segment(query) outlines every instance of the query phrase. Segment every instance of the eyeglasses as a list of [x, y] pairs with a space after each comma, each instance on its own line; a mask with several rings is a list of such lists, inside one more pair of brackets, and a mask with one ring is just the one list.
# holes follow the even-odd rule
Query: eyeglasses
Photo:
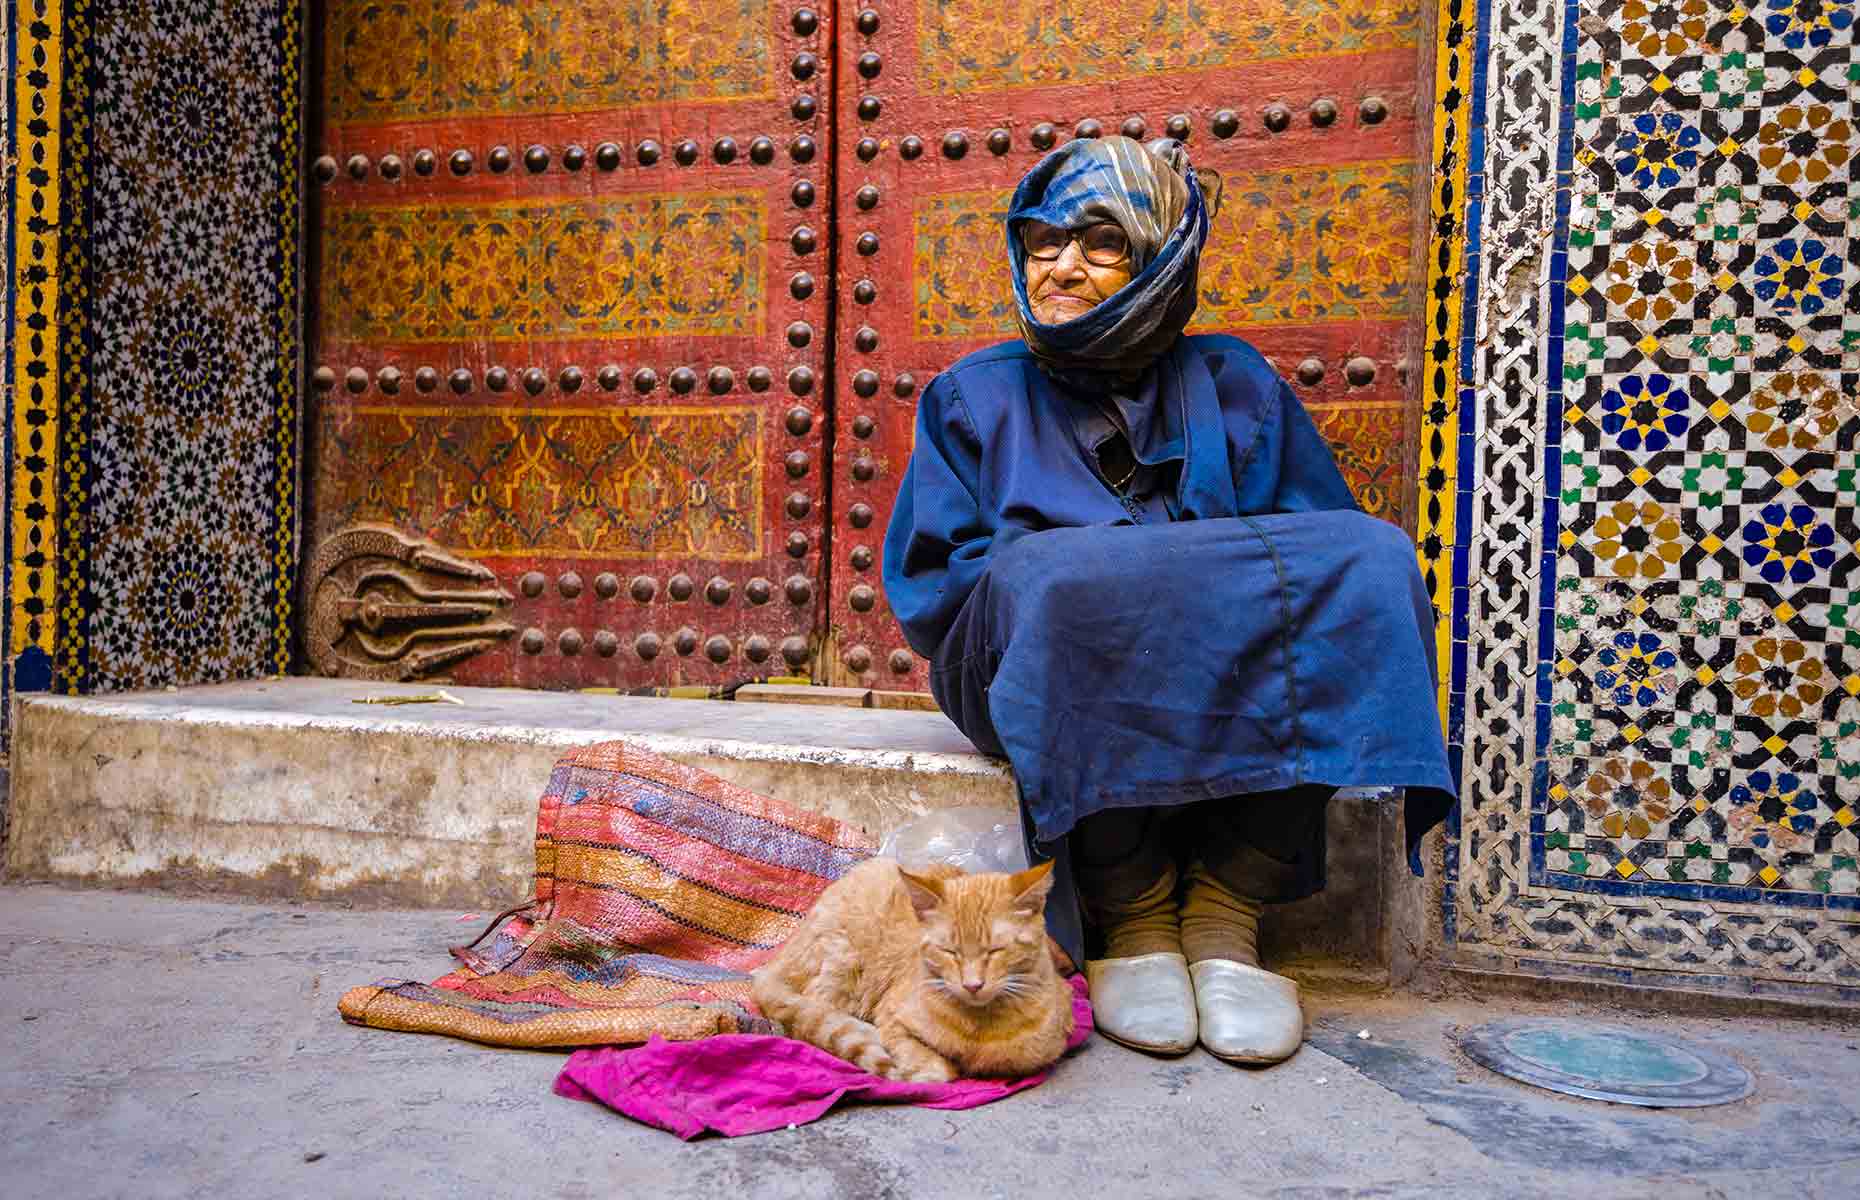
[[1021, 240], [1026, 253], [1033, 259], [1044, 261], [1057, 260], [1070, 242], [1077, 241], [1085, 260], [1095, 266], [1112, 266], [1124, 261], [1130, 253], [1129, 237], [1116, 223], [1104, 222], [1072, 230], [1030, 220], [1021, 225]]

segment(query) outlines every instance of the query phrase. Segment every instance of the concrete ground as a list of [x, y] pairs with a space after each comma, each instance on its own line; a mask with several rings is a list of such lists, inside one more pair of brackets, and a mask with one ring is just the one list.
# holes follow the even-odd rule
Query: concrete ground
[[[1292, 1061], [1264, 1072], [1235, 1069], [1201, 1054], [1160, 1061], [1096, 1040], [1038, 1089], [969, 1113], [854, 1107], [792, 1132], [690, 1143], [549, 1091], [562, 1057], [348, 1027], [334, 1010], [341, 990], [382, 977], [435, 977], [449, 966], [444, 947], [479, 928], [455, 911], [365, 911], [36, 886], [0, 886], [0, 1193], [13, 1197], [299, 1196], [684, 1197], [1436, 1197], [1853, 1196], [1860, 1193], [1860, 1029], [1804, 1020], [1649, 1017], [1575, 1005], [1339, 994], [1307, 996], [1311, 1040]], [[1502, 1080], [1460, 1059], [1448, 1039], [1453, 1028], [1537, 1010], [1650, 1026], [1733, 1056], [1756, 1074], [1755, 1095], [1713, 1110], [1649, 1111], [1557, 1097]]]

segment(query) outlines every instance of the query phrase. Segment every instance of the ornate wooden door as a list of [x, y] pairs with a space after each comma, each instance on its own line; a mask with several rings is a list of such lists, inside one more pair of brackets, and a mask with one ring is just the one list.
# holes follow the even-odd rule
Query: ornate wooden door
[[1015, 335], [1000, 221], [1011, 187], [1043, 152], [1072, 135], [1185, 136], [1197, 163], [1223, 174], [1226, 198], [1205, 257], [1195, 331], [1235, 331], [1258, 346], [1290, 380], [1329, 438], [1366, 510], [1410, 525], [1406, 348], [1411, 305], [1410, 233], [1419, 187], [1415, 150], [1420, 11], [1405, 0], [1161, 0], [1065, 0], [1028, 6], [977, 0], [921, 0], [842, 9], [839, 35], [837, 344], [829, 678], [889, 687], [924, 687], [923, 667], [904, 646], [878, 578], [880, 541], [911, 445], [916, 392], [934, 372], [969, 350]]
[[822, 606], [831, 80], [830, 15], [790, 0], [330, 0], [321, 35], [321, 130], [313, 130], [311, 417], [304, 648], [314, 670], [403, 679], [443, 670], [463, 682], [563, 687], [715, 682], [810, 671]]
[[1419, 11], [1396, 0], [990, 5], [964, 0], [845, 7], [825, 10], [753, 0], [683, 0], [667, 8], [623, 0], [332, 0], [324, 26], [313, 239], [315, 290], [306, 651], [317, 670], [404, 678], [443, 669], [463, 681], [565, 687], [725, 681], [794, 672], [822, 680], [920, 689], [925, 678], [895, 628], [879, 578], [881, 536], [909, 450], [917, 389], [958, 355], [1014, 334], [999, 228], [1005, 196], [1038, 155], [1074, 133], [1176, 134], [1225, 179], [1194, 329], [1239, 331], [1273, 358], [1320, 421], [1368, 511], [1408, 523], [1410, 417], [1406, 391]]

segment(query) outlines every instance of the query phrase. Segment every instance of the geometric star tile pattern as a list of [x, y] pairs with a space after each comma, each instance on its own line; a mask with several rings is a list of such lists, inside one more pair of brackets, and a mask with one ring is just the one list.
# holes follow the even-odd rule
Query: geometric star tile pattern
[[1576, 70], [1590, 85], [1570, 118], [1574, 148], [1564, 296], [1569, 351], [1564, 355], [1554, 633], [1548, 766], [1532, 806], [1545, 885], [1610, 881], [1651, 895], [1860, 897], [1860, 793], [1841, 770], [1860, 665], [1850, 638], [1856, 573], [1854, 356], [1840, 344], [1860, 296], [1849, 248], [1855, 239], [1849, 163], [1860, 145], [1853, 123], [1852, 3], [1611, 0], [1582, 6]]
[[1440, 51], [1471, 95], [1442, 86], [1437, 124], [1448, 129], [1468, 101], [1471, 157], [1463, 183], [1469, 229], [1462, 339], [1451, 347], [1460, 395], [1454, 614], [1448, 730], [1462, 766], [1461, 803], [1447, 837], [1441, 917], [1450, 955], [1466, 966], [1669, 984], [1677, 971], [1710, 988], [1860, 998], [1860, 346], [1860, 192], [1853, 182], [1860, 83], [1853, 0], [1479, 0], [1476, 64], [1464, 63], [1445, 3]]

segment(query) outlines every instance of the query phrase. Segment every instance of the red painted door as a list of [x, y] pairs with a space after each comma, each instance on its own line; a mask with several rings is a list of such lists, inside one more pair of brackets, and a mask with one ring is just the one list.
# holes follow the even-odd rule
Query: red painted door
[[1197, 329], [1238, 331], [1272, 357], [1325, 429], [1366, 509], [1406, 524], [1412, 479], [1405, 361], [1414, 209], [1418, 11], [1395, 0], [1083, 2], [1022, 6], [943, 0], [819, 9], [758, 1], [333, 0], [323, 27], [311, 248], [315, 296], [305, 654], [318, 671], [553, 687], [711, 684], [784, 674], [905, 689], [926, 683], [884, 603], [879, 553], [922, 385], [958, 355], [1014, 334], [999, 222], [1007, 194], [1042, 152], [1075, 133], [1178, 134], [1226, 183], [1204, 268]]
[[313, 669], [333, 674], [559, 687], [707, 683], [811, 671], [825, 591], [823, 546], [830, 226], [831, 14], [772, 0], [334, 0], [324, 8], [312, 204], [311, 456], [304, 651]]
[[1226, 202], [1213, 224], [1193, 331], [1235, 331], [1272, 358], [1320, 423], [1366, 510], [1408, 525], [1410, 444], [1405, 360], [1411, 304], [1410, 231], [1419, 194], [1415, 151], [1419, 10], [1398, 0], [1213, 0], [1074, 0], [1034, 5], [925, 0], [841, 9], [839, 37], [837, 346], [827, 678], [887, 687], [923, 688], [923, 666], [905, 647], [884, 599], [878, 553], [895, 490], [910, 453], [916, 394], [933, 373], [965, 352], [1015, 335], [1000, 220], [1012, 186], [1046, 149], [1078, 133], [1185, 136], [1197, 162], [1224, 176]]

